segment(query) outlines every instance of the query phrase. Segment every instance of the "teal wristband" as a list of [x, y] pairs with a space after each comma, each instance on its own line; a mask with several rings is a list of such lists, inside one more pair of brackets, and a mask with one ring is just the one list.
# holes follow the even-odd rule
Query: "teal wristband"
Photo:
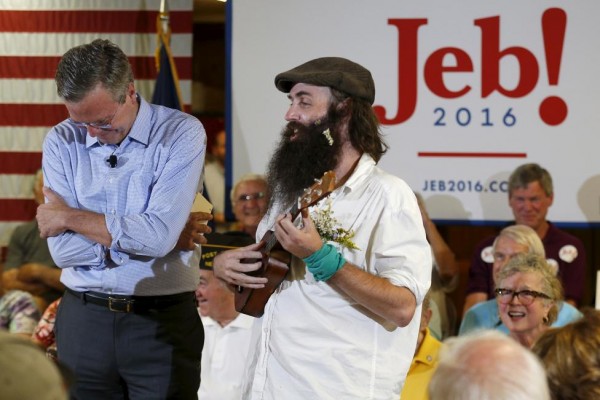
[[344, 258], [332, 244], [324, 244], [321, 248], [309, 256], [303, 259], [308, 269], [313, 275], [317, 281], [326, 281], [332, 277], [346, 262]]

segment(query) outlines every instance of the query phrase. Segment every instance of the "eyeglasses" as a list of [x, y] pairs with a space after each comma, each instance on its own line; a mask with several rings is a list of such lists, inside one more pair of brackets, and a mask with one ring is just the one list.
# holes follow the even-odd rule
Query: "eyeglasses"
[[242, 194], [236, 199], [239, 201], [245, 202], [247, 201], [261, 199], [265, 197], [265, 193], [263, 192], [256, 192], [258, 193], [246, 194]]
[[120, 103], [117, 109], [114, 114], [110, 118], [108, 123], [99, 124], [97, 123], [90, 123], [75, 121], [70, 118], [67, 119], [70, 123], [78, 127], [83, 128], [92, 128], [104, 131], [112, 131], [119, 130], [112, 126], [112, 123], [121, 108], [125, 103]]
[[499, 302], [503, 304], [508, 304], [512, 301], [514, 297], [517, 297], [522, 305], [527, 306], [532, 304], [536, 298], [552, 299], [551, 297], [543, 293], [531, 290], [527, 290], [515, 291], [510, 289], [498, 288], [494, 291]]

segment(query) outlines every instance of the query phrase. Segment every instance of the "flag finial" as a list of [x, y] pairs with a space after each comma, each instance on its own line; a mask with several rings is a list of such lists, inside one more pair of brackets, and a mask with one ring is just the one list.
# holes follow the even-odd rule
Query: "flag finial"
[[162, 30], [166, 35], [168, 31], [169, 33], [169, 14], [168, 1], [166, 0], [161, 0], [159, 14], [159, 19], [161, 23], [162, 27]]

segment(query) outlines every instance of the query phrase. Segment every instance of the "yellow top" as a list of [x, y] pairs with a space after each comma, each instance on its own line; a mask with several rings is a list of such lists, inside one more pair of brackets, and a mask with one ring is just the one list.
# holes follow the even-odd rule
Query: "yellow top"
[[441, 347], [442, 343], [432, 336], [428, 327], [426, 334], [417, 353], [413, 359], [401, 394], [401, 399], [406, 400], [428, 400], [427, 390], [429, 382], [437, 366], [438, 358], [438, 354]]

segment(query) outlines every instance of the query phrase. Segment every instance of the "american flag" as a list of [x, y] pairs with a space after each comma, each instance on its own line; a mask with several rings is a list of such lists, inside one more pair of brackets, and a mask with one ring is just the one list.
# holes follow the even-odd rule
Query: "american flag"
[[[160, 7], [160, 0], [122, 0], [118, 1], [98, 0], [0, 0], [0, 107], [0, 248], [4, 251], [14, 227], [34, 218], [36, 205], [32, 193], [34, 174], [41, 166], [41, 150], [44, 137], [52, 126], [67, 117], [66, 109], [56, 94], [54, 75], [57, 64], [62, 54], [72, 47], [99, 38], [106, 38], [119, 45], [129, 57], [133, 68], [137, 90], [147, 100], [151, 100], [157, 75], [155, 55], [159, 44], [157, 36], [157, 17]], [[193, 0], [170, 0], [168, 4], [171, 32], [171, 48], [179, 78], [181, 93], [185, 111], [191, 111]]]

